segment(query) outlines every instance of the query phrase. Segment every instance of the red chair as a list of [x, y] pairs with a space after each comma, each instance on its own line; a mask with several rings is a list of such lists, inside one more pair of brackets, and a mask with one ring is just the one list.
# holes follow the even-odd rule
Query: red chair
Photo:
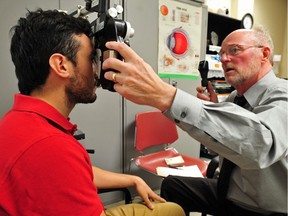
[[[173, 122], [157, 110], [158, 111], [151, 111], [143, 112], [136, 114], [135, 147], [142, 155], [135, 158], [134, 159], [136, 165], [141, 168], [156, 175], [157, 175], [156, 167], [168, 167], [164, 159], [175, 157], [181, 155], [184, 160], [184, 164], [181, 166], [186, 166], [197, 165], [201, 172], [203, 176], [206, 176], [206, 172], [208, 164], [204, 161], [200, 159], [191, 157], [181, 154], [179, 154], [175, 148], [168, 146], [178, 139], [178, 134], [176, 126]], [[143, 150], [160, 145], [166, 146], [163, 150], [147, 154], [143, 154]]]

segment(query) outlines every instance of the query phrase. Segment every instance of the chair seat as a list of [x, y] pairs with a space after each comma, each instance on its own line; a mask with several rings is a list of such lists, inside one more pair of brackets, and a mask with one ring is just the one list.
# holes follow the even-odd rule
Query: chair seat
[[152, 173], [157, 175], [157, 173], [156, 168], [160, 166], [164, 167], [168, 167], [168, 166], [165, 161], [166, 157], [167, 158], [175, 157], [181, 155], [184, 161], [183, 167], [184, 166], [188, 166], [197, 165], [203, 176], [206, 176], [206, 172], [208, 164], [204, 161], [196, 158], [189, 157], [185, 155], [181, 154], [179, 154], [175, 148], [169, 148], [162, 151], [157, 152], [145, 155], [142, 155], [134, 159], [136, 165]]

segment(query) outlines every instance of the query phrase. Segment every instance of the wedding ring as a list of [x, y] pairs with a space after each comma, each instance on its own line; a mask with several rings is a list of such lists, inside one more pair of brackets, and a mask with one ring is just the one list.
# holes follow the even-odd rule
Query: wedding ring
[[114, 73], [113, 72], [112, 78], [113, 82], [117, 82], [116, 79], [116, 75], [118, 74]]

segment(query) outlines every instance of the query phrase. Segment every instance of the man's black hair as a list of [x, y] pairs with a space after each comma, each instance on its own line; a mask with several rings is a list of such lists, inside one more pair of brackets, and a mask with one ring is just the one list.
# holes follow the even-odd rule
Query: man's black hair
[[29, 95], [31, 91], [39, 87], [45, 83], [49, 73], [49, 59], [52, 54], [56, 53], [60, 53], [64, 55], [76, 65], [76, 55], [78, 50], [79, 44], [74, 38], [75, 35], [84, 34], [91, 38], [92, 32], [90, 23], [86, 19], [73, 17], [63, 12], [60, 12], [56, 10], [51, 10], [43, 11], [42, 9], [38, 9], [34, 12], [28, 11], [25, 18], [20, 18], [16, 26], [13, 27], [10, 32], [13, 34], [10, 49], [12, 60], [15, 66], [15, 70], [18, 81], [18, 87], [21, 94]]

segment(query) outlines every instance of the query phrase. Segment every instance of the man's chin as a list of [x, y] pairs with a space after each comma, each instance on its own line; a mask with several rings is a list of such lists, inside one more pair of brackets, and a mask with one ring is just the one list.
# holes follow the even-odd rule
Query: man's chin
[[95, 95], [92, 96], [88, 98], [89, 97], [83, 98], [78, 100], [78, 103], [84, 104], [88, 104], [93, 103], [96, 101], [97, 97], [96, 93]]
[[97, 100], [97, 96], [96, 93], [94, 99], [91, 103], [93, 103]]
[[90, 98], [90, 100], [86, 103], [94, 103], [97, 99], [97, 95], [95, 94], [94, 96]]

